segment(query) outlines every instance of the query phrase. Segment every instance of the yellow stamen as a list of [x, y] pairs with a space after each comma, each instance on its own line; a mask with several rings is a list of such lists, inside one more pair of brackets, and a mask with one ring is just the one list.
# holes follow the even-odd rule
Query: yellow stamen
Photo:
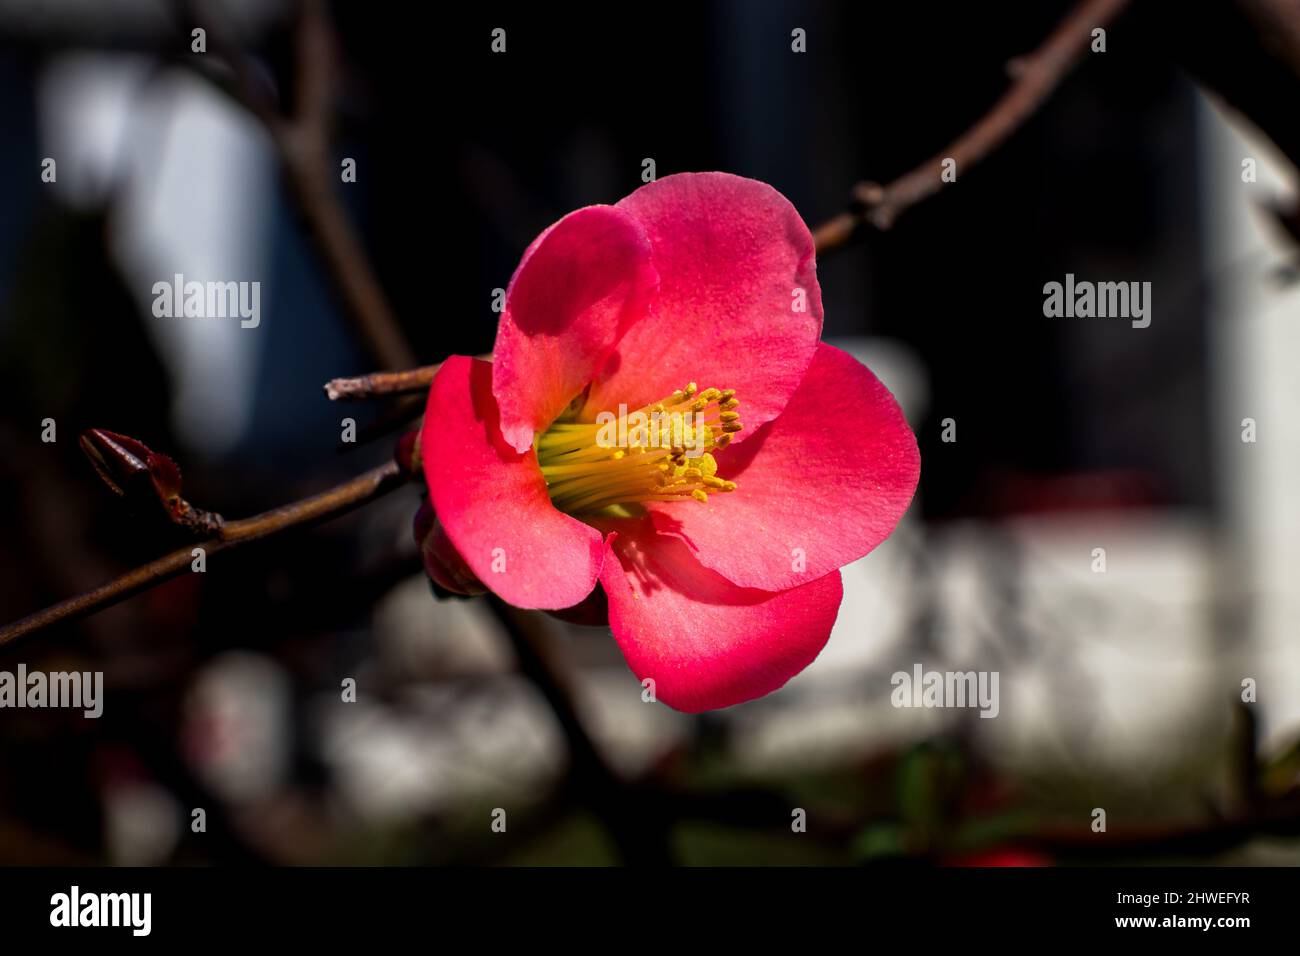
[[581, 411], [579, 401], [534, 441], [538, 462], [555, 506], [570, 514], [589, 514], [617, 506], [653, 501], [708, 500], [709, 494], [734, 492], [737, 483], [716, 477], [717, 463], [712, 454], [728, 446], [733, 433], [741, 429], [734, 390], [707, 388], [701, 391], [693, 381], [667, 397], [617, 417], [603, 414], [594, 422], [577, 421]]

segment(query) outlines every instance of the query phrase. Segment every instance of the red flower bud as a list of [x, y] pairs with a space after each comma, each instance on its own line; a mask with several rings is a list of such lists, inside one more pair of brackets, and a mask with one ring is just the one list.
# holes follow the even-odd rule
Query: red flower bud
[[[148, 447], [133, 438], [101, 429], [90, 429], [80, 436], [80, 447], [87, 456], [99, 476], [112, 491], [120, 496], [127, 496], [129, 491], [145, 480], [152, 482], [148, 460], [155, 455]], [[179, 471], [171, 462], [177, 485], [179, 485]]]
[[420, 548], [426, 574], [440, 587], [447, 591], [467, 596], [476, 596], [486, 593], [486, 589], [466, 563], [449, 539], [429, 503], [425, 500], [416, 514], [413, 527], [415, 541]]
[[220, 515], [195, 508], [181, 497], [182, 477], [178, 465], [167, 455], [155, 452], [136, 439], [102, 429], [89, 429], [81, 435], [79, 443], [98, 475], [115, 494], [134, 501], [149, 498], [160, 505], [170, 521], [198, 534], [209, 534], [219, 530], [224, 523]]

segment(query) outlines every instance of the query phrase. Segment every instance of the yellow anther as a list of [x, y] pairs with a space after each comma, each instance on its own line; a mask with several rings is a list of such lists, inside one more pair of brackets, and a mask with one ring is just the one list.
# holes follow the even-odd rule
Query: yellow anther
[[584, 404], [572, 408], [534, 441], [537, 461], [554, 505], [562, 511], [581, 516], [648, 502], [673, 502], [691, 500], [707, 502], [709, 494], [734, 490], [736, 483], [717, 477], [718, 464], [711, 453], [725, 448], [731, 442], [731, 433], [740, 429], [734, 390], [703, 389], [693, 381], [667, 398], [646, 405], [612, 421]]

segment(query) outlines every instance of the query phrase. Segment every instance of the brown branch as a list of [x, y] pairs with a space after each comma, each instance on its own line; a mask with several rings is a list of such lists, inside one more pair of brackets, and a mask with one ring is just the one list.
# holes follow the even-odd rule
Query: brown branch
[[294, 113], [296, 127], [303, 134], [315, 137], [314, 147], [322, 157], [329, 141], [333, 92], [331, 73], [337, 66], [334, 34], [325, 0], [299, 0], [295, 33], [296, 101]]
[[191, 549], [201, 546], [207, 556], [340, 515], [390, 492], [406, 482], [408, 475], [393, 461], [319, 494], [248, 518], [226, 523], [220, 533], [204, 541], [186, 545], [97, 588], [54, 605], [0, 629], [0, 646], [54, 625], [77, 620], [166, 581], [188, 569], [195, 558]]
[[850, 209], [819, 225], [814, 231], [815, 246], [819, 254], [845, 245], [864, 223], [885, 231], [910, 207], [938, 192], [945, 184], [941, 177], [943, 160], [954, 159], [959, 173], [965, 173], [1003, 143], [1033, 115], [1087, 51], [1093, 29], [1109, 25], [1128, 5], [1131, 0], [1082, 0], [1036, 50], [1012, 62], [1014, 81], [1004, 94], [981, 119], [934, 157], [888, 184], [862, 182], [853, 188]]
[[441, 364], [436, 364], [397, 372], [378, 372], [356, 377], [333, 379], [323, 387], [330, 401], [343, 401], [362, 400], [383, 395], [415, 394], [427, 391]]
[[[324, 386], [328, 398], [332, 401], [363, 400], [379, 396], [413, 394], [419, 394], [427, 391], [442, 363], [394, 372], [378, 372], [360, 376], [333, 379]], [[484, 353], [474, 357], [484, 361], [493, 361], [492, 353]]]

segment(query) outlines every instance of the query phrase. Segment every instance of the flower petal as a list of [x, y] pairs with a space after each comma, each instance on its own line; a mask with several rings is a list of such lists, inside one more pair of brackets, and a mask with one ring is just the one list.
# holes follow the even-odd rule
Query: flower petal
[[711, 496], [705, 505], [689, 502], [652, 506], [655, 525], [661, 532], [679, 535], [689, 544], [700, 562], [738, 585], [775, 590], [795, 586], [820, 577], [867, 554], [889, 536], [913, 498], [921, 470], [916, 439], [893, 396], [868, 368], [849, 355], [823, 342], [803, 382], [782, 413], [744, 446], [718, 454], [718, 475], [738, 482], [737, 491]]
[[841, 601], [842, 589], [838, 570], [798, 588], [777, 592], [740, 588], [696, 562], [680, 538], [657, 534], [646, 520], [626, 519], [608, 525], [613, 534], [601, 579], [608, 598], [611, 629], [629, 665], [640, 680], [652, 679], [657, 699], [680, 711], [695, 712], [725, 707], [756, 698], [778, 689], [815, 659], [827, 641]]
[[551, 226], [526, 251], [508, 287], [494, 348], [493, 391], [501, 410], [502, 431], [508, 443], [521, 453], [530, 449], [535, 432], [544, 430], [589, 383], [626, 327], [645, 315], [658, 277], [651, 263], [648, 239], [632, 216], [612, 206], [592, 206], [575, 211]]
[[422, 460], [431, 503], [449, 539], [480, 581], [512, 605], [527, 608], [559, 609], [579, 603], [592, 591], [604, 559], [604, 543], [599, 531], [553, 508], [533, 451], [521, 455], [505, 443], [500, 431], [497, 406], [491, 390], [492, 364], [462, 356], [452, 356], [443, 363], [431, 386], [421, 441]]
[[736, 435], [739, 442], [754, 428], [777, 416], [798, 385], [814, 355], [823, 322], [813, 240], [805, 223], [788, 200], [767, 184], [722, 172], [673, 175], [642, 187], [617, 204], [640, 222], [650, 240], [660, 284], [650, 315], [628, 328], [598, 377], [585, 406], [584, 417], [592, 419], [601, 411], [616, 412], [623, 401], [632, 409], [661, 398], [695, 380], [701, 387], [736, 388], [746, 429]]

